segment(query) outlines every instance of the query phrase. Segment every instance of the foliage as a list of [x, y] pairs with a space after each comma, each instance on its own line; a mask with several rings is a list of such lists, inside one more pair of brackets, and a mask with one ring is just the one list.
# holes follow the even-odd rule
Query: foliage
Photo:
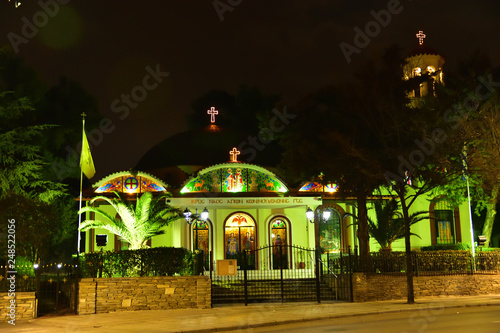
[[[375, 202], [374, 206], [376, 219], [374, 220], [368, 217], [368, 227], [370, 234], [381, 246], [381, 251], [391, 251], [391, 246], [394, 241], [405, 237], [404, 222], [403, 218], [396, 218], [399, 207], [398, 201], [393, 198], [385, 203], [380, 201]], [[410, 226], [428, 218], [428, 212], [424, 211], [420, 211], [411, 214], [409, 218], [410, 220]], [[411, 235], [419, 237], [418, 235], [411, 233]]]
[[[471, 252], [467, 250], [443, 250], [439, 251], [413, 251], [410, 255], [415, 273], [419, 275], [438, 275], [457, 274], [472, 273], [474, 269], [474, 261]], [[369, 273], [402, 273], [406, 272], [406, 253], [402, 252], [380, 252], [371, 254], [368, 261]], [[500, 271], [500, 252], [478, 252], [476, 255], [476, 272], [491, 272]], [[353, 256], [354, 262], [350, 263], [355, 268], [360, 267], [362, 259]]]
[[457, 251], [461, 250], [466, 251], [470, 251], [471, 247], [471, 245], [470, 244], [462, 243], [458, 243], [454, 244], [442, 244], [427, 246], [421, 247], [421, 251], [436, 251], [453, 250], [457, 250]]
[[85, 231], [94, 228], [103, 228], [118, 236], [130, 244], [130, 249], [140, 249], [145, 247], [147, 241], [154, 236], [164, 234], [163, 228], [171, 222], [179, 219], [182, 215], [180, 210], [164, 203], [163, 199], [171, 196], [166, 194], [154, 198], [151, 192], [143, 193], [136, 201], [135, 205], [122, 193], [115, 192], [117, 198], [110, 199], [104, 196], [98, 196], [91, 200], [90, 204], [92, 204], [97, 200], [103, 200], [110, 204], [118, 214], [119, 218], [110, 214], [105, 211], [95, 207], [89, 206], [82, 208], [78, 213], [92, 212], [100, 216], [105, 219], [86, 220], [81, 223], [80, 230]]
[[200, 260], [197, 254], [183, 248], [162, 247], [157, 248], [130, 250], [125, 250], [114, 252], [109, 251], [101, 252], [85, 253], [80, 256], [80, 265], [82, 273], [84, 277], [97, 277], [102, 269], [102, 277], [111, 277], [150, 276], [165, 275], [172, 276], [177, 274], [182, 275], [196, 275], [200, 273], [195, 267], [196, 260]]
[[[58, 201], [47, 203], [20, 195], [12, 194], [0, 201], [0, 216], [2, 220], [15, 219], [16, 253], [26, 257], [33, 263], [39, 258], [47, 258], [49, 257], [60, 260], [65, 260], [64, 254], [68, 249], [64, 248], [67, 240], [73, 240], [72, 245], [75, 244], [76, 250], [76, 240], [73, 238], [76, 233], [76, 227], [74, 226], [73, 209], [74, 201], [67, 196], [60, 198]], [[0, 223], [0, 233], [6, 233], [7, 223]], [[7, 253], [2, 249], [6, 247], [7, 242], [0, 242], [0, 247], [3, 253]]]
[[63, 195], [65, 191], [65, 187], [61, 184], [46, 180], [42, 178], [42, 174], [43, 170], [46, 166], [40, 154], [40, 149], [35, 143], [50, 126], [46, 125], [25, 126], [19, 125], [23, 120], [24, 113], [32, 109], [28, 98], [12, 99], [10, 93], [4, 92], [0, 92], [0, 200], [11, 194], [18, 194], [29, 198], [36, 199], [45, 202], [49, 202]]

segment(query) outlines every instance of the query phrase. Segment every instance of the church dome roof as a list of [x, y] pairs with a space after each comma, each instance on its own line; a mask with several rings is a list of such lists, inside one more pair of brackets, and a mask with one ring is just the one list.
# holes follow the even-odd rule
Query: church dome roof
[[438, 55], [442, 56], [433, 48], [426, 45], [419, 45], [409, 52], [408, 57], [411, 57], [421, 55]]
[[136, 166], [136, 170], [145, 170], [150, 171], [172, 167], [187, 166], [197, 166], [202, 167], [230, 161], [230, 152], [235, 146], [241, 151], [237, 161], [259, 164], [266, 166], [274, 166], [278, 164], [281, 155], [279, 146], [276, 141], [265, 143], [258, 141], [258, 148], [254, 148], [249, 141], [249, 136], [257, 138], [257, 133], [251, 135], [242, 131], [225, 128], [213, 124], [208, 126], [182, 132], [165, 139], [153, 147], [143, 155]]

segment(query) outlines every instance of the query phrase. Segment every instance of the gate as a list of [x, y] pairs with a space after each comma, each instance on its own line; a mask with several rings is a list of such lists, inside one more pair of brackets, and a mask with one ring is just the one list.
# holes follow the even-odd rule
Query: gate
[[238, 265], [234, 275], [217, 275], [217, 267], [210, 267], [209, 272], [212, 283], [212, 304], [231, 303], [238, 303], [275, 302], [310, 301], [322, 302], [320, 300], [347, 300], [348, 293], [343, 289], [347, 288], [350, 274], [334, 272], [328, 265], [329, 260], [325, 263], [317, 254], [315, 249], [309, 249], [293, 245], [269, 245], [250, 251], [242, 251], [237, 259]]
[[36, 277], [38, 308], [38, 316], [57, 313], [59, 314], [68, 313], [76, 313], [77, 289], [77, 282], [76, 271], [72, 265], [54, 264], [36, 268]]

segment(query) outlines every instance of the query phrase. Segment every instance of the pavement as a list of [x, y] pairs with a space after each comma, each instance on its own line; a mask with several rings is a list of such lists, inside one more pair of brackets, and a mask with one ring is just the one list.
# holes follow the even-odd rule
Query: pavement
[[414, 304], [407, 304], [405, 300], [377, 301], [373, 302], [355, 303], [335, 301], [327, 301], [320, 303], [258, 303], [245, 306], [240, 304], [222, 305], [217, 305], [210, 309], [188, 309], [116, 312], [112, 313], [84, 315], [46, 316], [18, 323], [14, 326], [4, 322], [0, 323], [0, 332], [48, 332], [52, 333], [67, 332], [117, 332], [121, 333], [134, 332], [218, 332], [277, 325], [324, 319], [398, 312], [407, 311], [409, 318], [415, 313], [436, 313], [445, 308], [475, 307], [488, 306], [500, 306], [500, 295], [483, 296], [439, 297], [416, 299]]

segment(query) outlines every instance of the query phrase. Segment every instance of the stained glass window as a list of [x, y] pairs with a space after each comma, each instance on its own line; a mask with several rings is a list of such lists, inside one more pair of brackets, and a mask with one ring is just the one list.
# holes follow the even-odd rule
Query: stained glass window
[[159, 192], [166, 192], [166, 188], [158, 181], [147, 175], [133, 175], [123, 172], [112, 175], [95, 185], [98, 188], [94, 191], [97, 193], [121, 192], [130, 193]]
[[214, 192], [287, 192], [286, 186], [278, 179], [273, 175], [265, 171], [258, 167], [251, 168], [242, 166], [244, 164], [234, 163], [222, 165], [214, 170], [200, 171], [197, 177], [193, 178], [186, 183], [181, 190], [181, 193]]
[[[334, 253], [339, 251], [341, 242], [340, 225], [340, 214], [334, 209], [329, 208], [331, 212], [330, 217], [327, 221], [323, 221], [321, 217], [317, 216], [320, 222], [319, 225], [319, 237], [320, 243], [319, 245], [323, 253]], [[322, 212], [319, 208], [316, 212], [318, 214]]]
[[287, 269], [289, 265], [288, 247], [285, 245], [288, 245], [287, 228], [286, 222], [281, 219], [274, 219], [271, 224], [272, 260], [272, 265], [273, 269], [281, 269], [279, 268]]
[[256, 261], [255, 254], [253, 251], [256, 247], [255, 222], [249, 215], [242, 213], [237, 213], [232, 216], [226, 221], [224, 241], [225, 241], [225, 259], [238, 259], [238, 265], [241, 265], [243, 260], [242, 251], [247, 250], [247, 264], [250, 269], [254, 269]]

